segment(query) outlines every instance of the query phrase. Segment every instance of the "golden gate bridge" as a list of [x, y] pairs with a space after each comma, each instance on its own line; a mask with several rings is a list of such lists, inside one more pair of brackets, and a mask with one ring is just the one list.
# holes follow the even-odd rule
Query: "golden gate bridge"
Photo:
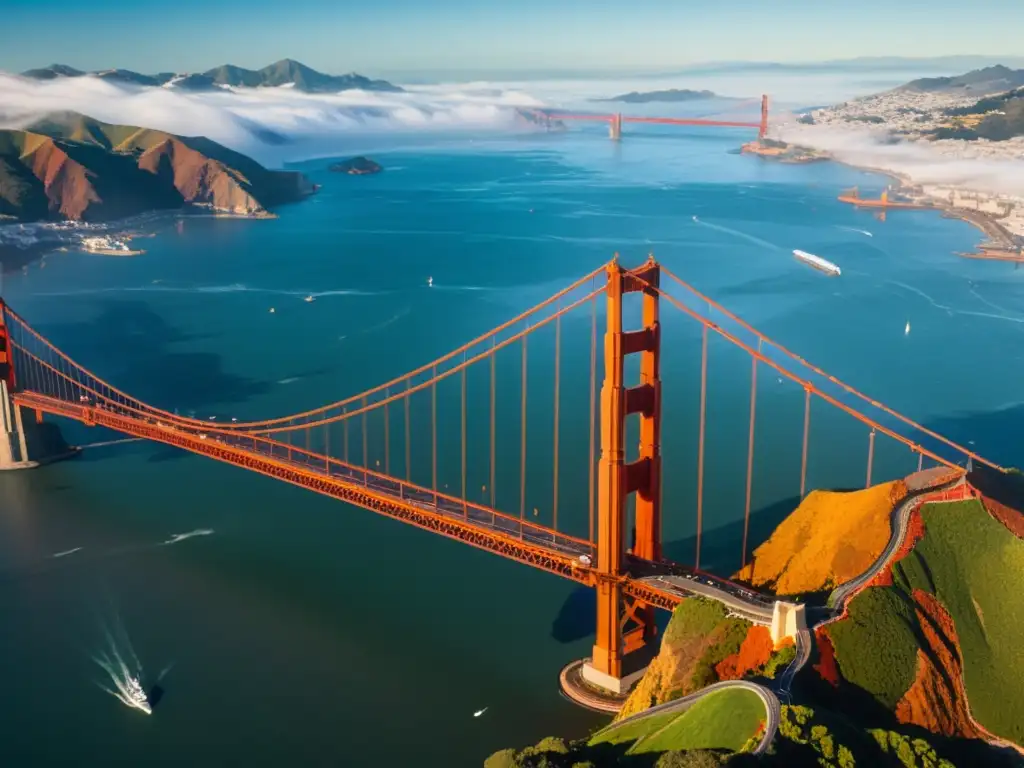
[[[653, 259], [633, 269], [624, 268], [616, 258], [546, 300], [449, 353], [371, 389], [313, 409], [266, 420], [220, 423], [187, 417], [134, 398], [73, 360], [0, 299], [0, 468], [31, 466], [31, 428], [49, 414], [172, 446], [297, 485], [597, 589], [597, 634], [589, 664], [591, 682], [620, 694], [629, 675], [623, 664], [651, 643], [656, 633], [654, 608], [671, 609], [691, 593], [708, 594], [755, 622], [771, 624], [775, 599], [701, 570], [705, 500], [709, 343], [713, 336], [750, 359], [749, 399], [730, 406], [747, 420], [741, 562], [749, 555], [760, 370], [796, 384], [803, 394], [799, 476], [791, 479], [801, 498], [807, 493], [812, 405], [846, 416], [866, 432], [863, 484], [881, 481], [875, 466], [876, 440], [886, 438], [921, 469], [925, 462], [955, 468], [974, 462], [1005, 470], [838, 380], [772, 340]], [[662, 355], [667, 311], [699, 331], [699, 398], [695, 398], [696, 468], [662, 460], [663, 402]], [[687, 503], [696, 528], [692, 563], [671, 562], [662, 551], [664, 472], [696, 472], [695, 494]], [[566, 394], [563, 359], [587, 365], [585, 392]], [[539, 354], [553, 375], [541, 392], [529, 387], [529, 362]], [[549, 428], [539, 431], [527, 411], [539, 398], [550, 404]], [[583, 414], [587, 434], [562, 432], [569, 408]], [[639, 297], [639, 327], [626, 330], [623, 309], [631, 297]], [[537, 494], [528, 489], [528, 455], [541, 452], [529, 474], [550, 499], [535, 505]], [[627, 451], [628, 417], [639, 417], [638, 446]], [[582, 461], [559, 461], [567, 449], [577, 454], [585, 438], [588, 449]], [[587, 504], [566, 501], [585, 483]], [[565, 341], [563, 328], [572, 321], [575, 334]], [[515, 414], [511, 428], [499, 414]]]
[[[613, 140], [622, 140], [624, 123], [667, 125], [699, 127], [758, 128], [758, 140], [765, 139], [769, 125], [769, 96], [763, 95], [760, 100], [760, 118], [758, 122], [736, 119], [727, 119], [723, 116], [716, 118], [640, 116], [625, 116], [621, 113], [607, 114], [595, 114], [579, 112], [560, 112], [556, 110], [535, 110], [534, 115], [545, 122], [566, 121], [587, 121], [609, 123], [609, 137]], [[741, 111], [742, 104], [735, 106], [733, 111]]]

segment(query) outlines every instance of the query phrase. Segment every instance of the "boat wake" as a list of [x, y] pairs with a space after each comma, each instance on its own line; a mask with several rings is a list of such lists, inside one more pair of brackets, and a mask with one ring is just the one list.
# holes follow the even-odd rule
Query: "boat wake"
[[[148, 714], [152, 714], [152, 702], [143, 685], [144, 671], [120, 619], [115, 615], [111, 625], [103, 624], [102, 629], [106, 645], [91, 659], [107, 674], [107, 679], [96, 683], [98, 687], [120, 701], [124, 705]], [[157, 677], [153, 684], [154, 691], [157, 684], [171, 670], [169, 665]]]
[[50, 557], [55, 559], [67, 556], [79, 551], [83, 549], [82, 547], [76, 547], [71, 549], [53, 553]]
[[168, 539], [160, 543], [161, 546], [174, 544], [194, 537], [210, 535], [216, 532], [212, 529], [196, 529], [190, 532], [174, 534]]
[[868, 231], [851, 227], [841, 225], [837, 225], [838, 228], [842, 230], [857, 233], [864, 235], [868, 237], [873, 237], [872, 233]]
[[698, 225], [740, 238], [764, 247], [775, 250], [783, 250], [781, 247], [757, 237], [745, 233], [737, 230], [707, 222], [698, 218], [693, 215], [693, 221]]

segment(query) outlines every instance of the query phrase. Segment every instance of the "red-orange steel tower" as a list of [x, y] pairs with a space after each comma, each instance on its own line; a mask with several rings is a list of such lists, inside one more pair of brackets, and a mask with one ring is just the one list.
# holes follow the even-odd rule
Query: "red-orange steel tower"
[[6, 381], [9, 391], [15, 390], [15, 375], [13, 361], [13, 354], [11, 350], [10, 337], [5, 322], [5, 305], [2, 299], [0, 299], [0, 380]]
[[[607, 270], [607, 328], [605, 336], [605, 377], [601, 392], [601, 453], [598, 482], [597, 568], [597, 632], [590, 666], [607, 688], [623, 683], [623, 659], [655, 638], [653, 607], [623, 598], [620, 582], [625, 552], [626, 502], [629, 493], [637, 492], [632, 553], [641, 558], [657, 561], [661, 556], [661, 481], [660, 426], [661, 406], [659, 296], [657, 290], [661, 270], [653, 257], [636, 270], [624, 270], [615, 260]], [[622, 297], [626, 292], [643, 292], [643, 326], [636, 331], [622, 330]], [[626, 417], [631, 414], [640, 415], [639, 458], [626, 465], [624, 445]], [[624, 385], [624, 359], [628, 354], [641, 353], [641, 380], [639, 386], [628, 388]]]
[[761, 118], [758, 137], [759, 140], [765, 138], [768, 130], [769, 110], [769, 98], [767, 94], [762, 96], [761, 109]]

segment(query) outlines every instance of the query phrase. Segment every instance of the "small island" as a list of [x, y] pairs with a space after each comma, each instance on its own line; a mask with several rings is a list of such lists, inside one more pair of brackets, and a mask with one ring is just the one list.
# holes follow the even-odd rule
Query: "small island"
[[720, 98], [714, 92], [706, 90], [697, 91], [685, 89], [669, 89], [646, 92], [632, 92], [605, 99], [593, 99], [594, 102], [652, 103], [657, 102], [684, 102]]
[[383, 169], [379, 164], [368, 158], [361, 156], [353, 158], [330, 165], [328, 170], [334, 172], [355, 175], [373, 174], [381, 172]]

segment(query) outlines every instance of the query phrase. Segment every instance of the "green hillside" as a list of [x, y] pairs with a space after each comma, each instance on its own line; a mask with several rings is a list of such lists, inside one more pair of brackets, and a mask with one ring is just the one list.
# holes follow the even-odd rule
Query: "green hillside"
[[[936, 721], [971, 735], [973, 730], [958, 680], [962, 675], [971, 716], [984, 728], [996, 735], [1024, 746], [1024, 676], [1024, 648], [1018, 639], [1024, 630], [1024, 606], [1018, 597], [1024, 589], [1024, 543], [986, 511], [978, 500], [926, 505], [920, 510], [925, 533], [908, 555], [892, 567], [892, 585], [867, 588], [850, 603], [848, 618], [828, 627], [841, 680], [867, 693], [888, 711], [911, 713], [924, 697]], [[935, 670], [922, 678], [922, 664]]]
[[756, 694], [748, 690], [737, 688], [717, 691], [702, 698], [684, 711], [660, 714], [622, 725], [614, 725], [599, 732], [588, 742], [591, 747], [601, 744], [629, 744], [628, 754], [660, 753], [665, 751], [706, 749], [737, 752], [762, 729], [766, 716], [764, 704]]

